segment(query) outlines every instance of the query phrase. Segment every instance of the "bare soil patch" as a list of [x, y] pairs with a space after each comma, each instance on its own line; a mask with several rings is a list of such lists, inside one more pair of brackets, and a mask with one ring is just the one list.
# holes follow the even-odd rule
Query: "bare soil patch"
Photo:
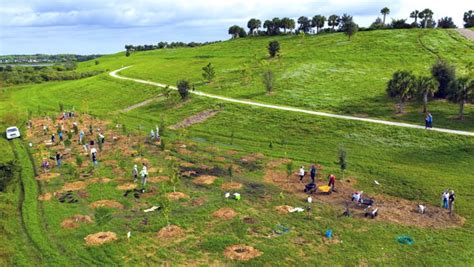
[[264, 158], [264, 155], [261, 153], [253, 153], [255, 154], [251, 154], [243, 157], [239, 160], [243, 163], [253, 163]]
[[219, 111], [215, 110], [207, 110], [202, 112], [201, 112], [191, 116], [185, 119], [181, 122], [171, 126], [169, 128], [174, 130], [182, 128], [186, 128], [194, 124], [200, 123], [216, 115]]
[[85, 241], [86, 245], [91, 246], [96, 246], [111, 242], [117, 240], [117, 235], [113, 232], [98, 232], [98, 233], [87, 235], [89, 236], [85, 237]]
[[178, 151], [177, 152], [182, 155], [191, 155], [193, 152], [185, 148], [180, 148], [176, 150]]
[[147, 179], [147, 182], [153, 183], [157, 183], [170, 180], [171, 179], [167, 176], [157, 176], [155, 177], [151, 177]]
[[138, 164], [138, 163], [140, 164], [145, 163], [145, 165], [148, 165], [149, 164], [149, 160], [147, 158], [141, 157], [136, 157], [138, 158], [134, 158], [133, 161], [133, 162]]
[[235, 217], [238, 214], [231, 208], [221, 208], [213, 213], [213, 216], [217, 218], [220, 218], [225, 220], [229, 220]]
[[133, 183], [126, 183], [124, 184], [118, 185], [116, 188], [119, 190], [132, 190], [136, 188], [137, 186], [137, 184]]
[[167, 196], [170, 200], [176, 200], [185, 199], [189, 199], [189, 196], [187, 194], [180, 192], [170, 192], [172, 193], [168, 193]]
[[87, 215], [75, 215], [71, 217], [64, 219], [61, 224], [61, 227], [65, 229], [72, 229], [77, 228], [81, 225], [78, 223], [93, 223], [93, 221], [91, 217]]
[[224, 190], [237, 190], [242, 188], [244, 186], [240, 183], [234, 182], [228, 182], [230, 183], [226, 183], [222, 184], [221, 188]]
[[52, 196], [52, 194], [48, 192], [49, 193], [45, 193], [39, 196], [38, 195], [38, 200], [43, 201], [47, 201], [51, 200]]
[[184, 232], [179, 226], [175, 225], [169, 225], [159, 230], [158, 234], [157, 232], [157, 236], [158, 238], [169, 239], [176, 238], [184, 236], [185, 233]]
[[200, 185], [210, 185], [214, 183], [214, 181], [218, 178], [215, 176], [207, 175], [203, 175], [198, 177], [193, 180], [193, 183]]
[[259, 256], [262, 255], [262, 252], [250, 246], [239, 244], [238, 245], [234, 245], [227, 247], [224, 251], [224, 256], [230, 259], [234, 260], [243, 261], [247, 261], [251, 259]]
[[59, 174], [61, 173], [46, 172], [48, 173], [42, 173], [37, 176], [36, 179], [40, 181], [48, 181], [61, 175]]
[[205, 204], [206, 200], [204, 197], [198, 197], [200, 198], [196, 198], [192, 200], [191, 204], [194, 206], [203, 206], [201, 205]]
[[282, 214], [286, 214], [290, 212], [293, 208], [294, 207], [286, 205], [282, 205], [280, 206], [276, 206], [275, 209], [278, 213]]
[[87, 183], [83, 181], [75, 181], [77, 182], [65, 183], [62, 188], [59, 192], [74, 191], [82, 190], [83, 189], [87, 187], [88, 183]]
[[111, 181], [111, 180], [112, 179], [103, 177], [101, 178], [93, 178], [89, 179], [86, 181], [88, 185], [89, 184], [104, 183], [107, 183]]
[[182, 162], [181, 164], [180, 162], [180, 167], [186, 168], [190, 168], [196, 166], [192, 163], [188, 162]]
[[[425, 214], [421, 214], [416, 210], [419, 203], [400, 198], [393, 197], [385, 195], [378, 195], [370, 196], [363, 194], [375, 201], [374, 208], [378, 208], [379, 214], [375, 220], [383, 220], [404, 225], [438, 229], [456, 227], [461, 226], [465, 223], [465, 219], [457, 214], [449, 215], [448, 211], [439, 207], [428, 205]], [[351, 194], [364, 188], [357, 188], [357, 181], [353, 178], [348, 178], [344, 180], [336, 180], [335, 190], [338, 191], [328, 195], [317, 192], [311, 195], [313, 199], [316, 199], [334, 206], [341, 210], [341, 215], [346, 203], [350, 203], [350, 210], [354, 217], [364, 219], [364, 215], [363, 207], [351, 202]], [[275, 184], [284, 190], [299, 196], [302, 199], [306, 199], [308, 195], [303, 192], [304, 188], [304, 183], [300, 183], [298, 177], [290, 177], [288, 182], [287, 174], [283, 171], [276, 171], [268, 170], [265, 174], [264, 181]], [[317, 183], [319, 185], [327, 185], [326, 181]]]
[[123, 205], [120, 203], [114, 200], [98, 200], [100, 201], [96, 201], [90, 204], [90, 207], [95, 208], [103, 207], [112, 208], [123, 209]]

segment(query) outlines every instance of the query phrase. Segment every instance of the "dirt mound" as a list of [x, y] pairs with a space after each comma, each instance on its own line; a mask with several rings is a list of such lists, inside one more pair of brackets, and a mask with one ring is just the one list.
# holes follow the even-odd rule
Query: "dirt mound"
[[214, 182], [217, 178], [216, 176], [204, 175], [198, 177], [193, 180], [193, 183], [200, 185], [210, 185], [214, 183]]
[[170, 192], [172, 193], [168, 193], [167, 196], [170, 200], [176, 200], [185, 199], [189, 199], [189, 196], [188, 195], [181, 192]]
[[87, 246], [96, 246], [100, 245], [117, 240], [117, 235], [113, 232], [99, 232], [97, 233], [88, 235], [88, 236], [84, 238]]
[[191, 155], [193, 152], [185, 148], [180, 148], [176, 150], [178, 151], [177, 152], [182, 155]]
[[120, 203], [114, 200], [101, 200], [93, 202], [89, 206], [92, 208], [96, 208], [103, 207], [112, 208], [123, 209], [123, 205]]
[[271, 161], [267, 163], [267, 167], [270, 168], [275, 168], [281, 165], [286, 164], [292, 161], [290, 159], [286, 159], [282, 158], [284, 159], [276, 159]]
[[92, 178], [87, 180], [86, 183], [89, 184], [103, 183], [107, 183], [111, 181], [111, 180], [112, 179], [103, 177], [101, 178]]
[[180, 167], [186, 168], [190, 168], [196, 166], [192, 163], [188, 162], [182, 162], [181, 164], [180, 162]]
[[91, 217], [87, 215], [74, 215], [74, 216], [64, 219], [62, 223], [61, 222], [61, 227], [65, 229], [72, 229], [77, 228], [80, 226], [79, 223], [92, 223], [93, 221]]
[[43, 201], [47, 201], [51, 200], [52, 196], [52, 194], [48, 192], [49, 193], [45, 193], [39, 196], [38, 195], [38, 200]]
[[153, 183], [157, 183], [170, 180], [171, 179], [167, 176], [158, 176], [156, 177], [151, 177], [147, 179], [147, 182]]
[[208, 110], [201, 112], [191, 116], [185, 119], [181, 122], [171, 126], [169, 128], [174, 130], [188, 127], [194, 124], [200, 123], [216, 115], [219, 111], [215, 110]]
[[66, 229], [74, 229], [79, 227], [80, 225], [73, 220], [68, 218], [68, 219], [63, 220], [61, 224], [61, 228]]
[[124, 184], [118, 185], [116, 188], [119, 190], [132, 190], [136, 188], [137, 186], [137, 184], [133, 183], [126, 183]]
[[[465, 219], [457, 214], [449, 215], [446, 209], [430, 205], [427, 205], [427, 209], [425, 214], [421, 214], [417, 212], [417, 206], [419, 203], [400, 198], [383, 195], [379, 195], [371, 196], [365, 195], [365, 197], [371, 197], [375, 202], [374, 207], [379, 209], [379, 215], [375, 220], [383, 220], [404, 225], [411, 226], [435, 228], [448, 228], [461, 226], [465, 223]], [[335, 188], [337, 192], [328, 195], [317, 192], [312, 194], [312, 198], [332, 205], [341, 209], [341, 215], [346, 203], [350, 203], [350, 209], [354, 217], [359, 218], [364, 218], [364, 214], [363, 207], [351, 202], [351, 197], [353, 193], [364, 188], [356, 188], [357, 182], [353, 177], [342, 180], [336, 180]], [[290, 176], [289, 181], [285, 172], [268, 170], [265, 174], [264, 181], [275, 184], [286, 191], [294, 194], [298, 196], [302, 199], [306, 199], [308, 195], [303, 192], [304, 184], [300, 183], [298, 178]], [[317, 185], [323, 185], [322, 182]]]
[[76, 191], [83, 189], [87, 187], [88, 183], [87, 183], [83, 181], [75, 181], [77, 182], [65, 183], [62, 188], [59, 192]]
[[258, 220], [254, 218], [250, 217], [245, 217], [244, 219], [243, 217], [243, 222], [249, 224], [254, 224], [258, 223]]
[[293, 208], [294, 207], [286, 205], [282, 205], [280, 206], [276, 206], [275, 209], [278, 213], [282, 214], [286, 214], [290, 212]]
[[226, 183], [222, 184], [221, 188], [224, 190], [237, 190], [242, 188], [244, 186], [240, 183], [234, 182], [228, 182], [230, 183]]
[[148, 168], [148, 173], [157, 173], [161, 171], [156, 167], [150, 167], [152, 168]]
[[194, 206], [202, 206], [206, 201], [206, 199], [202, 197], [198, 197], [200, 198], [196, 198], [192, 200], [191, 204]]
[[213, 216], [217, 218], [220, 218], [225, 220], [229, 220], [235, 217], [237, 214], [233, 209], [229, 208], [221, 208], [213, 213]]
[[239, 160], [243, 163], [253, 163], [264, 158], [264, 155], [261, 153], [253, 153], [255, 154], [251, 154], [243, 157]]
[[47, 173], [43, 173], [39, 174], [36, 178], [36, 180], [43, 181], [48, 181], [61, 175], [59, 174], [61, 173], [53, 173], [49, 172]]
[[228, 258], [233, 260], [246, 261], [259, 256], [262, 255], [262, 252], [250, 246], [244, 245], [238, 244], [240, 245], [233, 245], [226, 248], [224, 252], [224, 256]]
[[170, 225], [163, 228], [157, 233], [157, 237], [166, 239], [180, 237], [184, 236], [185, 233], [184, 232], [179, 226], [174, 225]]

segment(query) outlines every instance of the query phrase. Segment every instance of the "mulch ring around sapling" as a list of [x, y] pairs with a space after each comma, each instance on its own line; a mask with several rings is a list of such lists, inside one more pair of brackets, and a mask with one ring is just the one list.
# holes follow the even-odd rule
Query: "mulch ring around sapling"
[[38, 200], [43, 201], [47, 201], [51, 200], [52, 196], [52, 194], [48, 192], [49, 193], [45, 193], [39, 196], [38, 195]]
[[229, 208], [221, 208], [213, 213], [213, 216], [217, 218], [220, 218], [225, 220], [229, 220], [235, 217], [237, 214], [233, 209]]
[[187, 194], [180, 192], [172, 192], [167, 194], [168, 199], [172, 200], [189, 199], [189, 196]]
[[286, 214], [290, 212], [293, 208], [294, 207], [286, 205], [282, 205], [280, 206], [276, 206], [275, 209], [278, 213], [282, 214]]
[[207, 175], [203, 175], [198, 177], [193, 180], [193, 183], [199, 185], [210, 185], [214, 183], [214, 181], [218, 178], [215, 176]]
[[183, 237], [185, 234], [184, 230], [179, 227], [180, 226], [174, 225], [169, 225], [163, 228], [158, 231], [157, 236], [159, 238], [167, 239], [171, 239], [181, 237]]
[[115, 188], [118, 190], [132, 190], [136, 188], [137, 186], [137, 184], [133, 183], [126, 183], [124, 184], [119, 185]]
[[247, 261], [254, 258], [259, 256], [262, 255], [262, 252], [250, 246], [239, 244], [238, 245], [234, 245], [227, 247], [224, 251], [224, 256], [230, 259], [234, 260], [243, 261]]
[[48, 181], [61, 175], [59, 174], [61, 173], [57, 173], [49, 172], [47, 173], [43, 173], [39, 174], [36, 178], [36, 180], [43, 181]]
[[61, 226], [64, 229], [72, 229], [77, 228], [81, 225], [78, 223], [92, 223], [93, 221], [91, 217], [87, 215], [74, 215], [73, 217], [67, 218], [62, 221]]
[[151, 177], [147, 179], [147, 182], [152, 183], [157, 183], [170, 180], [171, 179], [167, 176], [157, 176], [155, 177]]
[[120, 203], [114, 200], [101, 200], [93, 202], [89, 206], [92, 208], [97, 208], [101, 207], [112, 208], [123, 209], [123, 205]]
[[111, 242], [117, 240], [117, 236], [116, 233], [112, 232], [108, 231], [110, 232], [100, 232], [86, 236], [84, 239], [87, 246], [96, 246]]

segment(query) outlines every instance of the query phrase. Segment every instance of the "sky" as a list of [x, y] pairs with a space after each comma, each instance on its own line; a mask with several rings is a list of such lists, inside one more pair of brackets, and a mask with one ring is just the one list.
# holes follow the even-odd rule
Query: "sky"
[[474, 10], [474, 0], [453, 0], [449, 1], [431, 0], [296, 0], [289, 1], [277, 0], [244, 1], [240, 0], [85, 0], [70, 1], [66, 0], [0, 0], [0, 55], [13, 54], [33, 54], [38, 53], [55, 54], [62, 53], [85, 54], [107, 54], [124, 50], [124, 44], [155, 44], [161, 41], [181, 41], [186, 42], [195, 41], [199, 42], [230, 39], [227, 33], [229, 26], [236, 24], [246, 28], [247, 21], [253, 17], [263, 20], [275, 17], [288, 17], [296, 19], [301, 16], [311, 17], [317, 14], [321, 14], [327, 17], [333, 14], [341, 15], [346, 13], [354, 16], [355, 22], [362, 26], [369, 26], [380, 14], [380, 9], [387, 6], [391, 11], [386, 20], [405, 18], [411, 21], [409, 15], [412, 10], [433, 9], [435, 19], [446, 16], [451, 16], [458, 27], [462, 27], [462, 18], [465, 11]]

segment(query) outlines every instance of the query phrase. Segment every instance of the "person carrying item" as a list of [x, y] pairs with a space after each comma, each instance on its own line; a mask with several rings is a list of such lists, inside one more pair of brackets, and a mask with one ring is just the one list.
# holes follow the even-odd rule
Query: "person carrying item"
[[95, 167], [96, 166], [97, 166], [98, 163], [97, 159], [97, 155], [98, 154], [94, 153], [92, 155], [92, 161]]
[[138, 178], [138, 173], [139, 175], [138, 171], [138, 167], [136, 164], [133, 166], [132, 173], [134, 180], [134, 182], [136, 182]]
[[317, 170], [314, 164], [311, 167], [310, 171], [310, 175], [312, 183], [315, 183], [315, 178], [317, 174]]
[[59, 151], [57, 151], [55, 157], [57, 165], [57, 167], [60, 167], [61, 165], [61, 155]]
[[336, 178], [335, 175], [331, 174], [329, 175], [329, 179], [328, 186], [332, 187], [331, 188], [331, 191], [334, 192], [335, 192], [335, 182]]
[[302, 182], [303, 179], [305, 175], [304, 165], [303, 167], [302, 165], [299, 171], [300, 182]]
[[452, 214], [454, 209], [455, 195], [454, 190], [450, 190], [452, 191], [449, 194], [449, 213]]

